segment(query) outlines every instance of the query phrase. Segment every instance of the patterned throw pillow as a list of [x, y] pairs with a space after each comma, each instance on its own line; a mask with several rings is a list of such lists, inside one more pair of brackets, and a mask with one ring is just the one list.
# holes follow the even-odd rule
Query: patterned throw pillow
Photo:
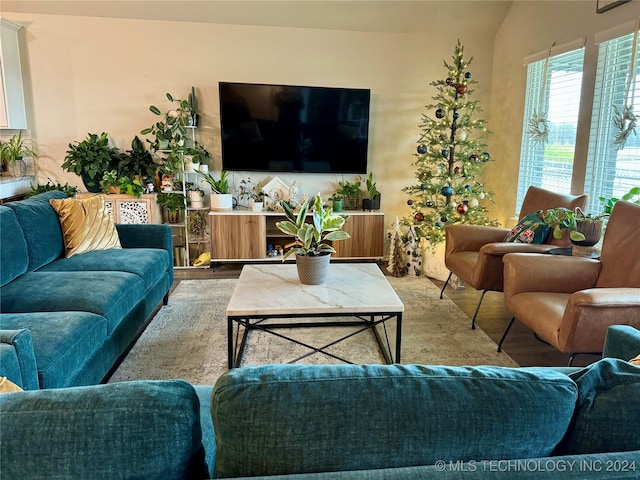
[[547, 238], [551, 229], [540, 217], [542, 210], [532, 213], [523, 218], [507, 235], [504, 240], [504, 242], [526, 243], [539, 244], [544, 242]]
[[86, 199], [54, 199], [50, 200], [51, 205], [58, 214], [63, 234], [67, 257], [92, 251], [122, 248], [119, 239], [117, 231], [108, 213], [102, 196], [97, 195]]
[[24, 390], [17, 385], [9, 380], [5, 377], [0, 377], [0, 394], [19, 392], [23, 391]]

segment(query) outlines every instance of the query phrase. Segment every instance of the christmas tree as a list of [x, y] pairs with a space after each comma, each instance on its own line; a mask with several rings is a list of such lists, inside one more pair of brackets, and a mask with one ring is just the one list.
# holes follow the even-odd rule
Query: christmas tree
[[402, 189], [411, 197], [407, 202], [411, 209], [411, 215], [402, 219], [403, 225], [413, 227], [419, 240], [427, 240], [433, 249], [445, 239], [445, 226], [455, 223], [462, 223], [478, 225], [498, 225], [483, 214], [488, 211], [483, 204], [491, 198], [491, 192], [486, 191], [483, 183], [476, 179], [485, 165], [491, 158], [482, 139], [487, 134], [486, 121], [475, 116], [482, 111], [477, 101], [470, 99], [474, 91], [471, 86], [477, 83], [468, 68], [474, 57], [466, 61], [463, 57], [464, 48], [458, 40], [451, 65], [444, 61], [448, 75], [446, 79], [430, 82], [438, 91], [432, 99], [436, 102], [425, 107], [434, 112], [435, 118], [423, 113], [415, 162], [417, 183]]

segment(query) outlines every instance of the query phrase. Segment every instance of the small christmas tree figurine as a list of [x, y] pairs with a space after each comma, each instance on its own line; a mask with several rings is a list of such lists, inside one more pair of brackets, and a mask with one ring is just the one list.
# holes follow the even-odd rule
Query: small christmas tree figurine
[[411, 209], [411, 215], [402, 219], [403, 225], [413, 227], [418, 238], [427, 240], [433, 249], [445, 239], [444, 227], [454, 223], [465, 223], [477, 225], [497, 225], [483, 214], [487, 211], [482, 202], [492, 196], [476, 178], [491, 158], [482, 139], [486, 135], [485, 120], [477, 118], [476, 114], [482, 111], [477, 101], [469, 100], [474, 91], [470, 87], [477, 82], [473, 79], [468, 67], [473, 59], [463, 60], [463, 47], [458, 40], [455, 50], [452, 65], [444, 62], [448, 75], [447, 79], [430, 82], [439, 92], [432, 98], [436, 103], [425, 107], [434, 111], [435, 119], [423, 113], [415, 162], [417, 183], [402, 189], [412, 197], [407, 202]]

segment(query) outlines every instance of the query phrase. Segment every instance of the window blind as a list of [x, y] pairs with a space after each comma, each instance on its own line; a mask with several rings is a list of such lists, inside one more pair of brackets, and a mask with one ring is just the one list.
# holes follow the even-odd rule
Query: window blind
[[[640, 116], [640, 62], [638, 57], [640, 46], [637, 42], [633, 49], [634, 34], [632, 33], [599, 43], [599, 47], [594, 99], [585, 184], [585, 191], [589, 196], [588, 210], [594, 213], [601, 212], [599, 196], [619, 198], [633, 187], [640, 185], [640, 132], [629, 134], [622, 150], [614, 141], [619, 131], [614, 125], [614, 104], [620, 112], [625, 104], [625, 95], [627, 105], [632, 106], [634, 115]], [[631, 66], [635, 64], [635, 69], [631, 73]], [[628, 85], [631, 89], [626, 96]], [[635, 63], [633, 58], [635, 52]], [[633, 80], [635, 76], [635, 87]]]
[[[528, 64], [523, 128], [516, 207], [517, 213], [520, 209], [528, 187], [532, 185], [562, 193], [570, 193], [582, 80], [584, 53], [584, 48], [579, 48], [568, 52], [549, 57], [548, 64], [546, 58]], [[546, 114], [548, 135], [546, 142], [538, 141], [531, 134], [531, 121], [534, 115]]]

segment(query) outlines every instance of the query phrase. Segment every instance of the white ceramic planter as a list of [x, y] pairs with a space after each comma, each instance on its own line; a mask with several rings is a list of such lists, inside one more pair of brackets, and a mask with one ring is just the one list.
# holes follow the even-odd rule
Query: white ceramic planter
[[204, 207], [204, 198], [199, 191], [190, 191], [188, 192], [190, 203], [191, 208], [200, 208]]
[[261, 212], [263, 209], [263, 202], [259, 202], [251, 201], [251, 210], [257, 212]]
[[233, 199], [232, 194], [210, 194], [211, 210], [216, 211], [231, 211], [233, 208]]

